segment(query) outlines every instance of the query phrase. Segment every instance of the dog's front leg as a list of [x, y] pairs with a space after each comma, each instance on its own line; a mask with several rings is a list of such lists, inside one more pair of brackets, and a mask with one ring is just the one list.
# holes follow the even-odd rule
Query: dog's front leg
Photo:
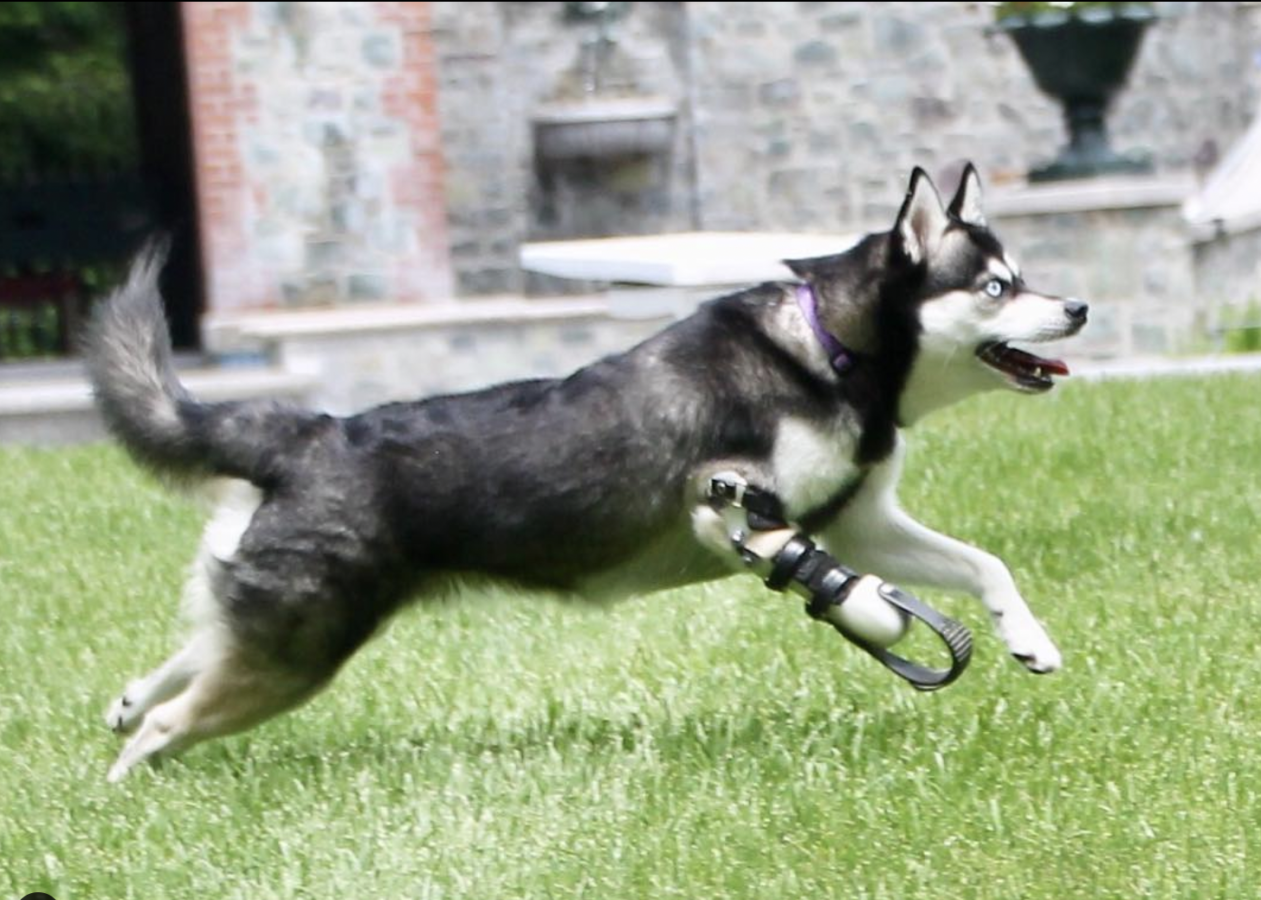
[[983, 601], [1009, 651], [1032, 672], [1042, 674], [1060, 669], [1062, 655], [1021, 596], [1007, 566], [994, 555], [925, 527], [901, 509], [892, 493], [884, 493], [847, 509], [844, 518], [825, 533], [825, 543], [832, 551], [842, 553], [847, 562], [897, 583], [970, 593]]
[[832, 552], [841, 554], [849, 564], [901, 584], [966, 592], [980, 599], [990, 613], [997, 631], [1011, 653], [1033, 673], [1048, 673], [1061, 668], [1061, 654], [1021, 596], [1006, 565], [994, 555], [937, 532], [916, 521], [899, 506], [896, 490], [906, 449], [900, 440], [891, 457], [868, 472], [862, 488], [844, 510], [840, 518], [824, 531], [823, 542]]
[[[699, 539], [724, 558], [733, 560], [760, 576], [767, 587], [775, 591], [791, 590], [807, 600], [805, 611], [814, 619], [827, 622], [894, 672], [921, 690], [935, 690], [951, 683], [963, 673], [971, 656], [972, 637], [966, 628], [923, 605], [918, 599], [872, 574], [862, 574], [849, 568], [788, 521], [782, 500], [770, 490], [750, 482], [737, 471], [727, 470], [709, 476], [702, 506], [695, 509], [693, 518]], [[920, 620], [942, 639], [951, 654], [950, 667], [936, 670], [892, 653], [887, 649], [904, 637], [913, 618]]]

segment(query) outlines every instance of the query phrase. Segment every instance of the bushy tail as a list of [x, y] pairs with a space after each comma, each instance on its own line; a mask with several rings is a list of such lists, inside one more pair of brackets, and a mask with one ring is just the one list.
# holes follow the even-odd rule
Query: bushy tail
[[109, 429], [139, 462], [162, 474], [186, 477], [228, 475], [262, 483], [275, 476], [275, 450], [300, 421], [312, 419], [312, 414], [269, 401], [203, 403], [193, 398], [178, 380], [157, 280], [165, 259], [165, 246], [153, 246], [140, 254], [124, 284], [96, 305], [85, 332], [83, 351], [99, 409]]

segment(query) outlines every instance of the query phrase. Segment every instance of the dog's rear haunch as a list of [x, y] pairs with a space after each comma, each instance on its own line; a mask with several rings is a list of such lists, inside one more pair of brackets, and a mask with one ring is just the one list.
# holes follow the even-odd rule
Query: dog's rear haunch
[[131, 683], [108, 711], [109, 726], [130, 737], [108, 776], [116, 781], [143, 760], [254, 725], [313, 696], [385, 619], [410, 600], [433, 596], [469, 576], [596, 599], [629, 596], [741, 572], [740, 558], [703, 489], [715, 472], [733, 472], [778, 498], [791, 521], [848, 566], [895, 582], [969, 592], [984, 602], [1010, 652], [1035, 673], [1057, 669], [1061, 655], [1026, 605], [1001, 560], [918, 524], [896, 502], [904, 429], [932, 410], [993, 387], [1043, 393], [1067, 367], [1012, 346], [1069, 337], [1085, 324], [1086, 304], [1032, 292], [983, 219], [977, 173], [969, 165], [948, 208], [918, 169], [893, 227], [835, 256], [787, 261], [800, 283], [768, 283], [719, 298], [625, 353], [604, 358], [563, 379], [509, 383], [473, 393], [389, 404], [341, 419], [278, 402], [203, 403], [188, 394], [176, 378], [157, 287], [160, 253], [142, 255], [125, 284], [96, 308], [84, 345], [100, 409], [112, 432], [140, 463], [175, 480], [211, 487], [218, 499], [183, 595], [192, 627], [185, 644], [153, 672]]

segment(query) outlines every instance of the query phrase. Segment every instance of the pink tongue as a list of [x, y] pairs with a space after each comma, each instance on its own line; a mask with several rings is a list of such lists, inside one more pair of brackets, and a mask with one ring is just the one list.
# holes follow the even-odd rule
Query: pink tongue
[[1024, 350], [1012, 347], [1007, 350], [1008, 357], [1016, 362], [1021, 368], [1032, 369], [1039, 367], [1046, 373], [1064, 376], [1070, 375], [1068, 367], [1062, 360], [1043, 358]]

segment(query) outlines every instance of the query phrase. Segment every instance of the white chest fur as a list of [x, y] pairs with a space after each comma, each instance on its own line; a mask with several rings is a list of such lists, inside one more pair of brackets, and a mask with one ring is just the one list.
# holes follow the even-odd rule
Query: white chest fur
[[853, 462], [856, 436], [843, 422], [821, 423], [788, 417], [779, 424], [771, 457], [776, 490], [785, 504], [790, 517], [825, 503], [853, 476], [857, 468]]

